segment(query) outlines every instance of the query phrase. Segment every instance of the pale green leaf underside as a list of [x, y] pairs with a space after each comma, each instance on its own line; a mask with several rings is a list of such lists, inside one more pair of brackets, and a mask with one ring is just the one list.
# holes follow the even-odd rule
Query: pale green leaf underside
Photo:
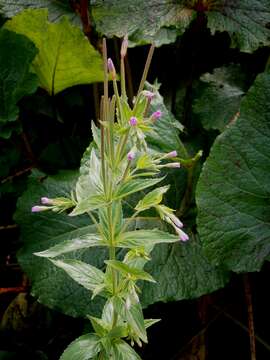
[[117, 270], [121, 273], [126, 276], [130, 276], [129, 275], [135, 280], [143, 280], [152, 282], [156, 282], [155, 281], [152, 276], [144, 271], [134, 267], [129, 266], [126, 264], [120, 261], [114, 260], [105, 260], [106, 265], [107, 264], [114, 269]]
[[241, 272], [258, 271], [270, 252], [270, 244], [269, 240], [270, 232], [269, 216], [270, 206], [270, 184], [269, 180], [270, 166], [270, 105], [269, 101], [270, 85], [270, 75], [265, 73], [258, 76], [254, 84], [242, 101], [240, 111], [240, 117], [217, 138], [211, 150], [209, 157], [204, 165], [197, 189], [197, 202], [199, 210], [198, 225], [205, 252], [209, 259], [215, 264], [221, 264], [234, 271]]
[[141, 359], [138, 354], [134, 351], [132, 347], [122, 340], [119, 340], [114, 346], [112, 350], [114, 355], [114, 359], [121, 360], [141, 360]]
[[61, 354], [60, 360], [88, 360], [92, 359], [100, 352], [101, 348], [100, 340], [98, 336], [90, 333], [91, 334], [86, 334], [81, 336], [72, 342], [66, 349], [62, 355]]
[[[86, 249], [91, 247], [100, 246], [104, 245], [99, 235], [94, 233], [92, 235], [91, 233], [84, 236], [80, 236], [76, 237], [73, 239], [59, 243], [49, 249], [39, 252], [34, 253], [36, 256], [52, 258], [56, 257], [60, 255], [82, 249]], [[93, 231], [97, 229], [93, 226]]]
[[179, 241], [179, 236], [174, 235], [155, 229], [153, 230], [141, 230], [126, 232], [120, 235], [117, 241], [117, 246], [125, 247], [130, 248], [137, 247], [141, 247], [155, 245], [161, 243], [173, 243]]
[[51, 262], [56, 266], [62, 269], [76, 282], [84, 287], [89, 290], [94, 291], [96, 287], [104, 282], [104, 274], [102, 271], [91, 265], [76, 259], [54, 260], [50, 259]]
[[49, 94], [55, 94], [69, 87], [80, 84], [87, 84], [103, 80], [103, 75], [102, 60], [100, 55], [89, 43], [87, 39], [79, 28], [74, 26], [64, 17], [57, 23], [48, 23], [48, 11], [44, 9], [33, 10], [29, 9], [17, 15], [4, 25], [8, 29], [24, 35], [34, 42], [39, 51], [34, 61], [33, 66], [35, 72], [39, 78], [40, 86], [48, 91]]

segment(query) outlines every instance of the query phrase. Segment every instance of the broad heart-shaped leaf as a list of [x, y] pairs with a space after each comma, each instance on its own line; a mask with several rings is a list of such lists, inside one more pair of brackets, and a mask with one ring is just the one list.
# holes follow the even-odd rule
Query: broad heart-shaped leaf
[[242, 51], [251, 52], [262, 46], [267, 46], [270, 42], [270, 31], [269, 26], [270, 9], [269, 0], [199, 0], [179, 0], [174, 2], [167, 0], [156, 0], [149, 2], [142, 0], [133, 1], [117, 0], [98, 0], [96, 1], [91, 1], [91, 6], [92, 12], [98, 31], [110, 37], [114, 35], [119, 36], [123, 36], [127, 33], [134, 42], [139, 43], [156, 41], [157, 45], [174, 42], [177, 35], [181, 35], [189, 25], [196, 15], [196, 11], [200, 14], [204, 11], [208, 20], [208, 26], [213, 34], [217, 32], [227, 31], [231, 38], [231, 43], [232, 47], [238, 47]]
[[242, 52], [252, 52], [261, 46], [268, 46], [270, 43], [270, 31], [269, 27], [270, 11], [270, 7], [269, 0], [221, 0], [213, 1], [208, 0], [209, 4], [205, 9], [207, 14], [208, 22], [208, 26], [213, 34], [218, 31], [226, 31], [229, 33], [231, 40], [231, 46], [239, 48]]
[[203, 253], [201, 244], [198, 236], [191, 235], [189, 241], [185, 243], [166, 244], [162, 244], [155, 247], [151, 254], [151, 261], [147, 263], [144, 269], [152, 275], [156, 281], [156, 284], [146, 283], [142, 283], [142, 293], [140, 297], [144, 308], [154, 302], [165, 301], [163, 302], [195, 298], [214, 291], [225, 286], [229, 279], [229, 273], [224, 271], [220, 268], [211, 265]]
[[218, 68], [213, 71], [213, 74], [206, 73], [199, 79], [201, 80], [199, 84], [195, 89], [195, 99], [192, 106], [194, 113], [195, 113], [205, 129], [216, 129], [222, 132], [225, 128], [234, 118], [240, 109], [240, 103], [242, 98], [246, 91], [246, 82], [245, 75], [241, 69], [240, 65], [229, 65], [229, 66]]
[[150, 1], [138, 0], [134, 1], [130, 0], [98, 0], [90, 2], [90, 6], [97, 30], [109, 37], [116, 36], [121, 37], [128, 33], [130, 39], [136, 43], [155, 42], [157, 46], [167, 43], [174, 42], [178, 34], [182, 34], [189, 25], [193, 18], [195, 13], [191, 9], [187, 9], [184, 5], [184, 1], [176, 2], [160, 0], [154, 0]]
[[38, 81], [36, 75], [29, 72], [30, 66], [38, 51], [34, 44], [26, 37], [1, 28], [0, 33], [0, 97], [0, 136], [9, 137], [12, 131], [12, 127], [10, 123], [16, 120], [19, 113], [19, 109], [17, 106], [18, 101], [24, 96], [32, 93], [37, 89]]
[[100, 339], [97, 335], [90, 333], [81, 336], [71, 343], [66, 349], [62, 355], [61, 354], [60, 360], [87, 360], [94, 359], [97, 354], [101, 351], [101, 346]]
[[259, 75], [242, 102], [240, 110], [240, 117], [217, 138], [211, 150], [209, 157], [205, 163], [197, 186], [197, 202], [199, 211], [198, 218], [198, 227], [206, 255], [215, 264], [221, 264], [229, 269], [238, 272], [258, 271], [270, 252], [270, 245], [269, 238], [270, 234], [269, 217], [270, 205], [269, 201], [270, 191], [269, 173], [270, 169], [270, 105], [269, 101], [270, 83], [270, 75], [265, 73]]
[[103, 75], [102, 60], [100, 54], [91, 46], [81, 30], [78, 27], [71, 25], [67, 18], [63, 18], [57, 23], [48, 23], [48, 11], [44, 9], [33, 10], [29, 9], [17, 15], [6, 23], [5, 27], [16, 32], [24, 35], [34, 42], [39, 51], [33, 63], [33, 67], [39, 79], [40, 86], [48, 91], [49, 94], [55, 94], [69, 87], [80, 84], [87, 84], [103, 80]]
[[10, 18], [23, 11], [24, 10], [28, 9], [47, 8], [49, 12], [49, 20], [55, 22], [53, 21], [58, 21], [60, 17], [64, 15], [68, 17], [71, 21], [75, 23], [80, 23], [77, 15], [72, 9], [68, 0], [15, 0], [17, 1], [11, 0], [0, 0], [0, 11], [5, 17]]

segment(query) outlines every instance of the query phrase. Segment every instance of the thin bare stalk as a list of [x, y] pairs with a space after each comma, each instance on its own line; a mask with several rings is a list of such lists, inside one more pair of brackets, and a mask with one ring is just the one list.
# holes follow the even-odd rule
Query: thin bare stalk
[[252, 299], [250, 283], [248, 274], [243, 274], [244, 281], [245, 297], [246, 299], [248, 315], [248, 322], [249, 332], [250, 346], [251, 360], [256, 360], [256, 351], [255, 332], [254, 323], [253, 312]]
[[147, 59], [145, 65], [143, 73], [139, 87], [138, 91], [138, 95], [143, 89], [144, 85], [147, 78], [148, 73], [150, 66], [154, 51], [155, 47], [154, 44], [152, 44], [149, 50]]

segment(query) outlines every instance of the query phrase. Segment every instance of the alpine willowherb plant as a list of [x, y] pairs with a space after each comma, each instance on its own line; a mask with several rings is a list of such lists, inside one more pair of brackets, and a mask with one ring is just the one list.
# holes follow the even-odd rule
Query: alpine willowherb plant
[[[159, 110], [149, 114], [149, 105], [155, 95], [154, 91], [143, 90], [154, 48], [151, 46], [138, 92], [130, 108], [126, 93], [124, 60], [127, 50], [127, 38], [124, 38], [121, 50], [121, 94], [119, 94], [116, 71], [112, 60], [107, 58], [106, 41], [103, 42], [104, 68], [104, 94], [101, 100], [100, 122], [100, 130], [95, 129], [94, 140], [91, 146], [89, 161], [89, 172], [80, 176], [70, 199], [64, 198], [50, 199], [46, 197], [41, 198], [41, 206], [33, 206], [32, 212], [49, 210], [61, 212], [69, 209], [69, 216], [75, 216], [87, 213], [93, 226], [93, 232], [35, 254], [35, 255], [48, 258], [53, 264], [62, 269], [73, 279], [92, 293], [92, 298], [98, 295], [106, 299], [101, 318], [88, 316], [93, 328], [93, 332], [80, 337], [70, 344], [61, 356], [61, 360], [92, 359], [141, 359], [130, 345], [147, 343], [146, 329], [158, 320], [144, 318], [139, 298], [140, 290], [137, 284], [138, 280], [155, 282], [152, 276], [143, 270], [145, 263], [150, 260], [150, 254], [157, 243], [170, 243], [188, 240], [188, 236], [182, 229], [184, 224], [174, 215], [174, 210], [162, 204], [163, 196], [169, 189], [168, 185], [152, 188], [165, 178], [159, 174], [166, 168], [179, 168], [180, 164], [177, 160], [177, 152], [173, 151], [163, 154], [155, 152], [148, 147], [146, 134], [152, 130], [154, 124], [163, 115]], [[100, 246], [108, 248], [108, 258], [105, 262], [106, 269], [103, 271], [91, 265], [75, 259], [61, 258], [61, 255], [78, 249], [89, 248], [95, 246]], [[152, 229], [137, 229], [134, 225], [140, 221], [139, 214], [151, 208], [155, 209], [159, 219]], [[134, 208], [132, 216], [124, 219], [123, 204], [125, 199], [135, 193], [142, 196]], [[174, 229], [176, 235], [163, 230], [160, 225], [163, 221]], [[108, 79], [109, 75], [113, 83], [114, 94], [110, 99], [108, 93]], [[117, 256], [117, 249], [124, 249], [122, 257]], [[151, 188], [153, 189], [145, 194], [140, 191]]]

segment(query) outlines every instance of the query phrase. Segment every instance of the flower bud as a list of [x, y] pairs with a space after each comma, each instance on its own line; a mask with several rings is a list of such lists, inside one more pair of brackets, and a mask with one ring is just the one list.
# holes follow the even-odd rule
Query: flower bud
[[44, 205], [53, 205], [53, 199], [50, 199], [46, 197], [42, 197], [41, 199], [41, 203]]
[[165, 158], [172, 158], [177, 157], [177, 151], [173, 150], [175, 151], [172, 151], [168, 153], [163, 157]]
[[128, 160], [131, 161], [135, 159], [135, 155], [136, 155], [134, 151], [132, 150], [128, 152], [127, 157]]
[[120, 54], [121, 54], [121, 58], [124, 58], [126, 56], [128, 45], [128, 36], [127, 33], [124, 37], [123, 41], [122, 42]]
[[178, 228], [182, 228], [183, 227], [183, 223], [178, 219], [178, 217], [173, 214], [170, 214], [169, 216], [172, 221]]
[[49, 208], [45, 206], [33, 206], [31, 210], [31, 212], [36, 213], [36, 212], [40, 212], [48, 210]]
[[133, 116], [132, 116], [129, 121], [129, 124], [132, 126], [136, 126], [138, 122], [137, 118]]
[[180, 166], [181, 166], [179, 162], [175, 162], [173, 163], [169, 163], [162, 165], [157, 166], [161, 168], [167, 167], [165, 168], [180, 168]]
[[157, 120], [162, 116], [162, 112], [159, 110], [155, 111], [151, 116], [151, 119], [155, 121], [156, 120]]
[[154, 98], [155, 94], [153, 92], [146, 90], [145, 90], [141, 93], [150, 101]]
[[111, 75], [113, 80], [116, 79], [116, 73], [115, 68], [113, 62], [111, 58], [109, 58], [107, 62], [108, 70]]

